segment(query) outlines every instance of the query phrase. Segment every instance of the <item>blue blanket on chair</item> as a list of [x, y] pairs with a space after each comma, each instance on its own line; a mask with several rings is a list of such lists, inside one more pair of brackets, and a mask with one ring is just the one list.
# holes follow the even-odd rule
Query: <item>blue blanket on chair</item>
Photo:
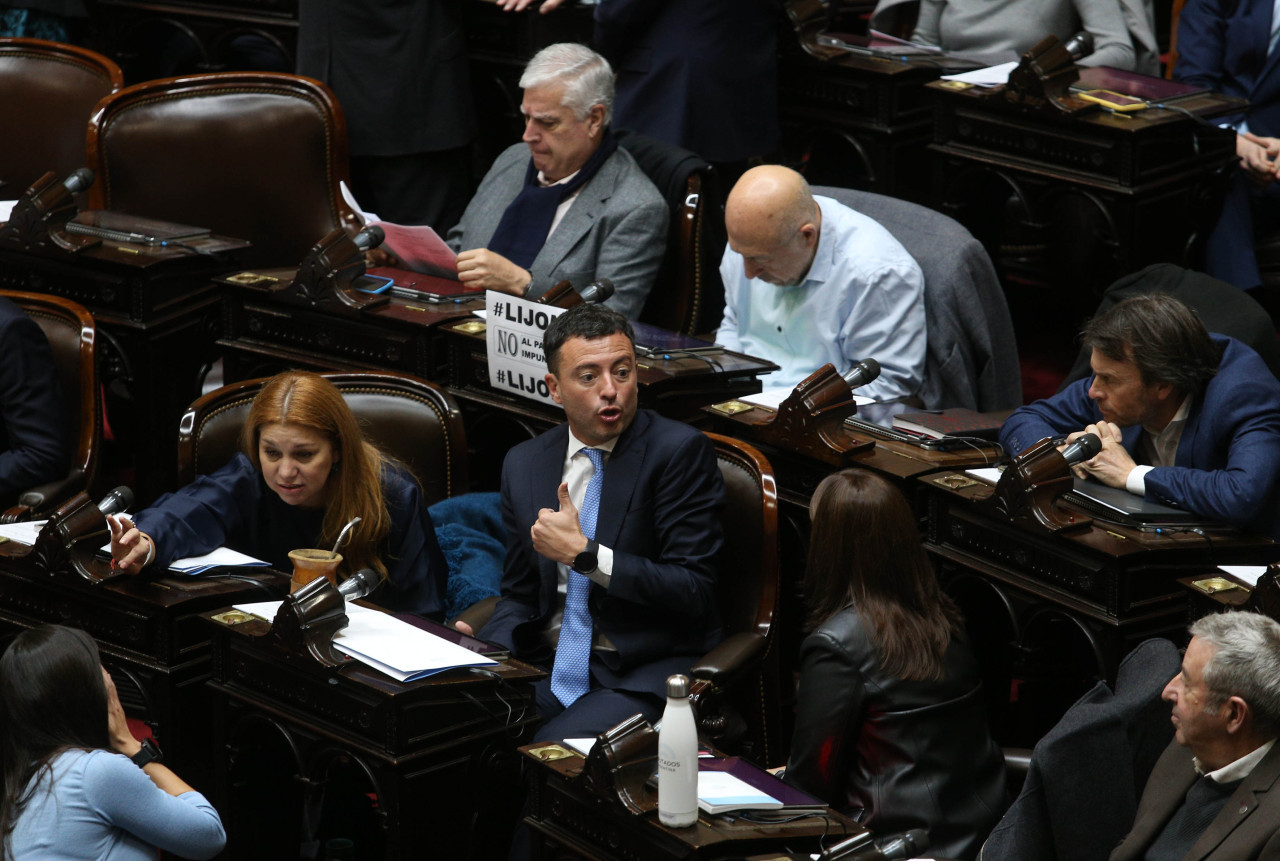
[[505, 552], [505, 544], [500, 509], [500, 493], [469, 493], [443, 500], [429, 508], [438, 542], [448, 564], [449, 574], [447, 585], [446, 618], [452, 619], [475, 603], [487, 597], [498, 595]]

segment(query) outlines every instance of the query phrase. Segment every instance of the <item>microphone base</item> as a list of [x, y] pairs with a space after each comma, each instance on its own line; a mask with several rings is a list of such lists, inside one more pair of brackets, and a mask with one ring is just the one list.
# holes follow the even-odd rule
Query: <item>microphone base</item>
[[1059, 499], [1074, 487], [1074, 479], [1070, 467], [1051, 440], [1045, 438], [1016, 456], [1001, 476], [994, 494], [987, 504], [997, 515], [1016, 522], [1033, 522], [1053, 533], [1084, 529], [1092, 526], [1092, 519], [1086, 516], [1070, 513], [1057, 504]]
[[754, 441], [801, 454], [836, 467], [842, 467], [852, 463], [854, 456], [875, 448], [875, 442], [850, 436], [844, 427], [844, 420], [858, 411], [849, 386], [831, 364], [827, 364], [798, 384], [792, 394], [785, 399], [772, 417], [744, 426], [748, 436]]

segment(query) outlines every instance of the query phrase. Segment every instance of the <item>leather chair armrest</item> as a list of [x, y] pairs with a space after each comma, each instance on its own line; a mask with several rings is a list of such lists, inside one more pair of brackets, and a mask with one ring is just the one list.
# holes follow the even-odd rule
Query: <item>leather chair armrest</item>
[[723, 687], [732, 683], [734, 679], [744, 671], [754, 666], [763, 658], [768, 646], [766, 638], [755, 632], [740, 632], [727, 638], [709, 652], [691, 668], [691, 674], [694, 678], [707, 680], [717, 687]]
[[1030, 765], [1033, 751], [1027, 748], [1005, 747], [1003, 751], [1006, 767], [1007, 783], [1014, 796], [1025, 781]]
[[458, 621], [464, 622], [470, 626], [474, 634], [478, 634], [483, 627], [488, 623], [499, 600], [499, 596], [490, 596], [479, 601], [467, 608], [454, 619], [447, 622], [448, 626], [456, 629]]
[[84, 474], [81, 469], [75, 469], [61, 479], [46, 483], [26, 491], [21, 494], [16, 505], [4, 511], [0, 518], [0, 522], [11, 523], [34, 519], [39, 515], [51, 513], [60, 504], [85, 489]]

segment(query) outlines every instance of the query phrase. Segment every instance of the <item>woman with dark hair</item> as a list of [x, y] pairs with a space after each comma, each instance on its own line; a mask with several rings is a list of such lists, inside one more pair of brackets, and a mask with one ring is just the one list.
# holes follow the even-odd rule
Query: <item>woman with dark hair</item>
[[222, 850], [226, 836], [218, 814], [206, 800], [154, 756], [155, 747], [146, 748], [131, 735], [112, 680], [101, 665], [96, 644], [84, 631], [48, 624], [19, 634], [0, 659], [0, 767], [3, 773], [3, 794], [0, 798], [0, 833], [4, 842], [4, 858], [111, 859], [115, 861], [155, 861], [157, 849], [186, 858], [208, 859]]
[[863, 470], [846, 470], [823, 479], [811, 502], [812, 526], [806, 586], [811, 632], [803, 642], [795, 730], [785, 779], [857, 819], [877, 834], [888, 835], [919, 827], [929, 831], [931, 855], [971, 859], [1005, 807], [1003, 755], [988, 733], [978, 666], [965, 640], [960, 612], [941, 590], [917, 534], [915, 520], [902, 494], [882, 479]]
[[241, 434], [242, 450], [224, 467], [159, 500], [134, 518], [110, 517], [114, 565], [129, 574], [153, 565], [163, 570], [175, 559], [204, 554], [224, 545], [266, 561], [281, 571], [293, 570], [287, 554], [297, 548], [331, 548], [347, 522], [360, 517], [342, 550], [345, 573], [373, 567], [384, 579], [370, 600], [388, 609], [431, 615], [443, 613], [447, 568], [417, 482], [405, 469], [363, 438], [356, 418], [335, 386], [315, 373], [290, 371], [269, 379], [254, 399]]

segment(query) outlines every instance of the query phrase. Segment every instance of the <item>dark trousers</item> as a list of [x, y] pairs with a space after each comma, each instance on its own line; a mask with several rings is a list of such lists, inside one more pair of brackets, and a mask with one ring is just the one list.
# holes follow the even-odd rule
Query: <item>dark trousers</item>
[[453, 149], [396, 156], [353, 156], [350, 161], [352, 191], [361, 208], [388, 222], [407, 225], [431, 225], [442, 237], [459, 221], [472, 193], [470, 146]]

